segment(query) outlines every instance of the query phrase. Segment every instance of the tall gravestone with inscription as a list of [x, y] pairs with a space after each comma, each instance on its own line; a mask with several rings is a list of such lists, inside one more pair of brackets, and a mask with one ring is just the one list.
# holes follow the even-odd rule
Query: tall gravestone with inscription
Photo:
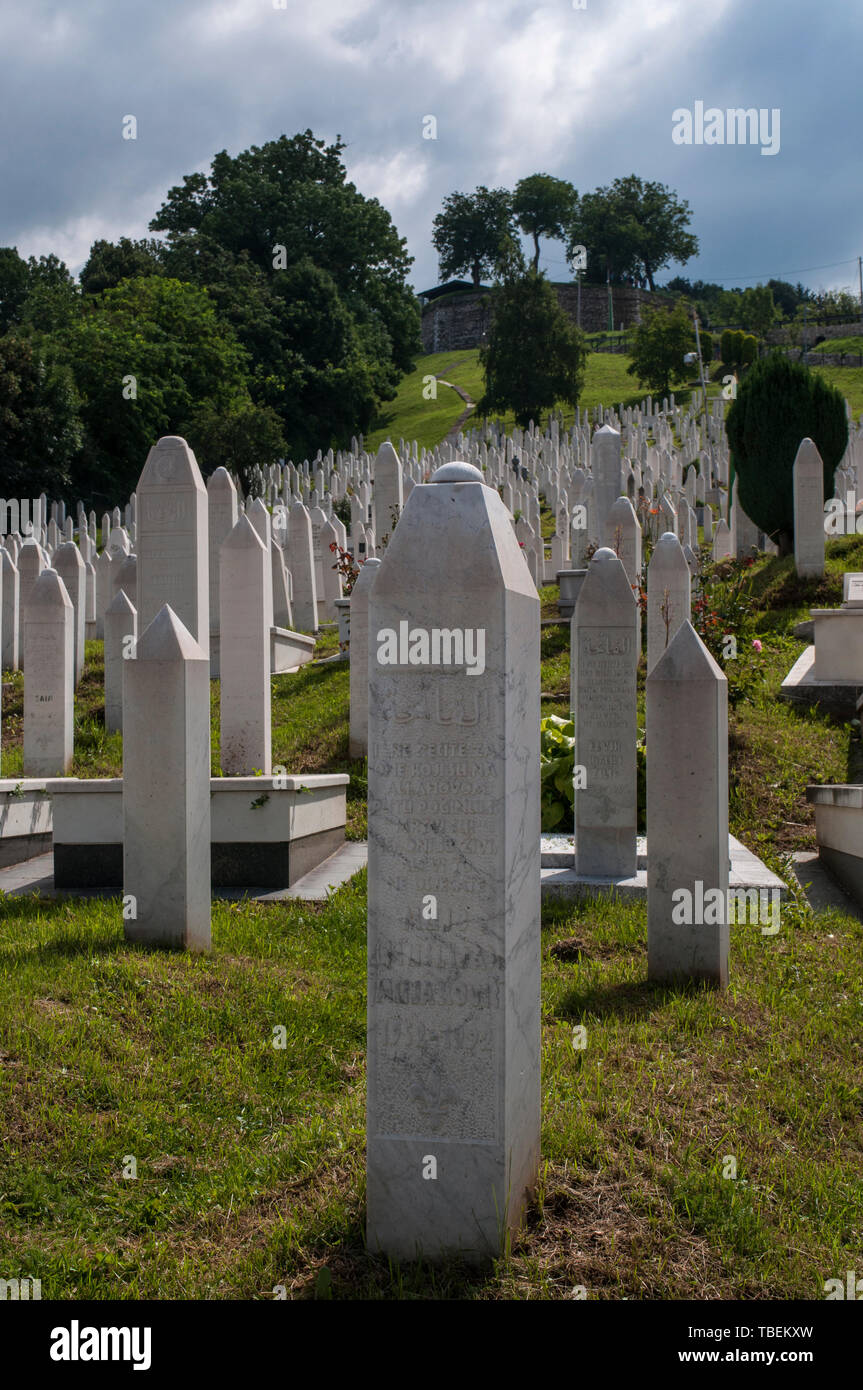
[[539, 600], [503, 502], [471, 464], [452, 462], [412, 490], [373, 585], [369, 607], [369, 820], [367, 1214], [369, 1246], [399, 1260], [458, 1253], [472, 1261], [499, 1254], [506, 1230], [517, 1225], [537, 1173], [540, 1116]]
[[44, 569], [33, 585], [24, 612], [23, 773], [30, 777], [59, 777], [69, 773], [73, 752], [75, 632], [73, 607], [61, 578], [53, 568]]
[[166, 435], [151, 448], [137, 487], [137, 611], [139, 632], [144, 632], [165, 604], [169, 606], [198, 643], [209, 653], [208, 497], [195, 457], [184, 438]]
[[350, 596], [350, 700], [349, 755], [351, 759], [365, 757], [368, 751], [369, 596], [381, 564], [379, 559], [374, 558], [365, 561], [361, 566]]
[[638, 606], [621, 559], [609, 548], [600, 548], [592, 557], [571, 618], [571, 705], [574, 720], [578, 770], [575, 788], [575, 869], [582, 876], [624, 878], [635, 876], [637, 865], [637, 708], [636, 675], [640, 647]]

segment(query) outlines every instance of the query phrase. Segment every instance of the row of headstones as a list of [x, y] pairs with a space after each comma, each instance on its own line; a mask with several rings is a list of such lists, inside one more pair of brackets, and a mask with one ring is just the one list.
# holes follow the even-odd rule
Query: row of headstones
[[[496, 1253], [505, 1230], [516, 1224], [537, 1175], [540, 1124], [539, 601], [505, 506], [473, 467], [446, 466], [410, 500], [382, 562], [365, 567], [360, 579], [368, 586], [369, 832], [367, 1206], [370, 1245], [401, 1259], [460, 1250], [470, 1257]], [[205, 650], [166, 604], [147, 627], [125, 667], [124, 896], [135, 907], [125, 926], [131, 940], [205, 950], [210, 944], [209, 811], [209, 664]], [[649, 974], [655, 979], [727, 980], [728, 929], [724, 919], [702, 931], [674, 925], [673, 891], [700, 882], [724, 892], [728, 870], [725, 678], [684, 620], [648, 675]], [[578, 738], [594, 747], [597, 786], [584, 791], [605, 803], [606, 815], [578, 818], [579, 852], [631, 856], [634, 725], [637, 610], [624, 565], [612, 551], [594, 555], [573, 624]], [[482, 623], [483, 668], [439, 668], [405, 658], [382, 665], [378, 638], [383, 633], [402, 634], [427, 654], [430, 632], [477, 634]], [[269, 583], [265, 548], [248, 518], [242, 518], [222, 548], [227, 588], [247, 585], [251, 569], [239, 556], [255, 555], [254, 607], [265, 606]]]

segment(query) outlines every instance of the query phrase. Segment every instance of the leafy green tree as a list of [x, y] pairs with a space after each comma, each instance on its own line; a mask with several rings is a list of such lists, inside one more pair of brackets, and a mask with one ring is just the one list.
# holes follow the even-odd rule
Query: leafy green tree
[[5, 334], [12, 325], [19, 322], [21, 308], [26, 298], [29, 287], [29, 275], [27, 263], [13, 247], [2, 247], [0, 251], [0, 333]]
[[543, 237], [565, 241], [567, 227], [574, 217], [578, 198], [577, 192], [570, 182], [541, 173], [523, 178], [517, 183], [512, 201], [513, 214], [521, 231], [533, 238], [534, 245], [533, 270], [538, 271], [540, 253], [539, 238]]
[[434, 218], [432, 240], [439, 257], [440, 276], [444, 279], [469, 272], [475, 285], [479, 285], [484, 274], [489, 275], [494, 271], [499, 259], [501, 244], [512, 236], [513, 220], [512, 195], [504, 188], [492, 189], [480, 185], [473, 194], [452, 193], [444, 199], [443, 211]]
[[68, 328], [80, 313], [80, 289], [63, 261], [52, 254], [38, 258], [31, 257], [28, 261], [28, 291], [20, 312], [20, 321], [28, 330], [38, 334], [58, 332]]
[[775, 352], [753, 365], [741, 382], [725, 419], [732, 464], [738, 479], [738, 495], [741, 506], [754, 523], [774, 540], [783, 555], [792, 551], [794, 532], [793, 491], [793, 464], [801, 441], [808, 436], [816, 443], [824, 463], [824, 497], [833, 496], [833, 476], [847, 445], [848, 431], [843, 394], [807, 368]]
[[531, 269], [527, 273], [503, 280], [493, 291], [492, 311], [487, 343], [480, 350], [480, 359], [485, 375], [485, 391], [477, 407], [481, 415], [513, 409], [517, 425], [525, 428], [532, 418], [538, 422], [543, 410], [549, 410], [559, 401], [576, 406], [582, 389], [588, 348], [584, 336], [561, 307], [547, 278]]
[[209, 404], [195, 412], [194, 421], [190, 430], [197, 459], [206, 477], [221, 465], [237, 474], [247, 495], [253, 491], [252, 474], [256, 467], [263, 469], [278, 461], [285, 454], [285, 442], [282, 435], [280, 418], [272, 408], [251, 405], [243, 406], [227, 414]]
[[[302, 438], [315, 448], [345, 443], [381, 402], [392, 398], [401, 375], [411, 367], [419, 345], [419, 305], [405, 278], [412, 261], [387, 212], [376, 199], [365, 199], [348, 180], [340, 156], [345, 147], [339, 138], [329, 146], [308, 131], [245, 150], [234, 158], [223, 151], [214, 157], [209, 173], [193, 173], [171, 190], [150, 227], [167, 238], [160, 255], [167, 274], [205, 286], [251, 359], [251, 391], [256, 403], [277, 409], [289, 444]], [[335, 309], [341, 356], [329, 367], [307, 355], [296, 329], [301, 318], [309, 323], [322, 294]], [[360, 419], [347, 424], [345, 394], [348, 373], [357, 375], [352, 397], [361, 400]], [[315, 421], [305, 422], [291, 414], [299, 393], [315, 401]], [[312, 297], [305, 310], [284, 291], [307, 287]], [[311, 428], [321, 431], [312, 442]]]
[[753, 334], [743, 334], [740, 355], [741, 364], [745, 367], [749, 366], [757, 360], [758, 352], [758, 338]]
[[79, 278], [82, 292], [90, 294], [115, 287], [124, 279], [145, 277], [162, 273], [161, 246], [156, 239], [133, 240], [122, 236], [116, 244], [102, 239], [93, 242], [88, 259], [80, 273]]
[[250, 408], [246, 356], [230, 329], [220, 321], [206, 291], [161, 275], [121, 281], [120, 286], [84, 297], [83, 313], [71, 331], [55, 339], [58, 351], [64, 350], [79, 392], [85, 433], [81, 454], [75, 465], [75, 486], [82, 496], [109, 502], [132, 492], [150, 447], [163, 434], [186, 436], [194, 449], [195, 423], [199, 415], [210, 420], [213, 413], [228, 415]]
[[673, 260], [683, 264], [698, 252], [698, 239], [687, 230], [691, 217], [689, 203], [680, 200], [672, 190], [657, 182], [645, 182], [634, 175], [616, 179], [612, 185], [582, 196], [569, 228], [568, 253], [578, 244], [586, 245], [590, 262], [613, 282], [647, 285], [653, 292], [657, 273]]
[[0, 474], [6, 496], [33, 496], [44, 490], [57, 494], [65, 490], [71, 480], [73, 463], [82, 438], [77, 395], [69, 368], [51, 361], [35, 343], [13, 333], [0, 337]]
[[672, 310], [644, 308], [641, 322], [636, 331], [631, 364], [626, 370], [654, 393], [667, 395], [672, 383], [686, 381], [690, 372], [684, 361], [684, 356], [695, 349], [694, 327], [685, 302], [679, 300]]
[[777, 319], [777, 313], [772, 290], [766, 286], [759, 285], [745, 290], [741, 297], [740, 320], [743, 328], [759, 337], [764, 337]]

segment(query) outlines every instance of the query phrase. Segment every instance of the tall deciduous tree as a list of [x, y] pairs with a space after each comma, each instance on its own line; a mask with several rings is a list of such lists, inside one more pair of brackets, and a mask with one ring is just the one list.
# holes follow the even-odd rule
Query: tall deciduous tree
[[654, 291], [656, 274], [673, 260], [684, 264], [699, 251], [697, 238], [686, 229], [692, 217], [688, 203], [679, 200], [674, 192], [658, 182], [644, 182], [634, 174], [580, 197], [568, 234], [568, 251], [580, 243], [587, 248], [590, 267], [596, 278], [608, 276], [612, 283], [645, 285]]
[[586, 339], [562, 308], [545, 276], [530, 269], [526, 274], [513, 276], [501, 282], [494, 290], [488, 341], [480, 350], [480, 360], [485, 373], [485, 391], [477, 410], [482, 414], [513, 409], [517, 425], [524, 427], [533, 419], [538, 422], [543, 410], [549, 410], [559, 401], [575, 406], [582, 390], [587, 353]]
[[[167, 236], [162, 256], [167, 273], [206, 286], [250, 356], [254, 398], [278, 410], [287, 441], [297, 450], [342, 443], [371, 419], [381, 401], [391, 399], [402, 373], [410, 368], [419, 346], [419, 305], [405, 278], [412, 261], [387, 212], [376, 199], [364, 198], [348, 180], [340, 156], [345, 147], [339, 138], [329, 146], [308, 131], [245, 150], [234, 158], [223, 151], [214, 157], [209, 174], [194, 173], [172, 189], [150, 228]], [[329, 370], [310, 356], [296, 332], [298, 317], [310, 321], [321, 293], [333, 310], [338, 328], [330, 344], [338, 349]], [[314, 418], [307, 421], [297, 414], [298, 382], [306, 380], [305, 400], [314, 399]], [[350, 399], [359, 403], [357, 420], [346, 423], [345, 398], [347, 381], [355, 383]], [[306, 288], [312, 296], [305, 310], [296, 301], [296, 293]], [[281, 390], [287, 360], [294, 387]]]
[[78, 402], [71, 372], [67, 367], [50, 361], [41, 347], [11, 332], [0, 339], [0, 477], [7, 497], [35, 495], [43, 490], [61, 493], [70, 482], [73, 462], [81, 442], [81, 424], [78, 413]]
[[469, 272], [474, 284], [479, 285], [484, 274], [489, 276], [497, 265], [501, 246], [513, 233], [512, 195], [504, 188], [492, 189], [480, 185], [473, 194], [452, 193], [445, 198], [442, 212], [434, 218], [432, 240], [439, 257], [440, 272], [442, 279]]
[[690, 369], [684, 362], [684, 355], [696, 349], [695, 336], [692, 318], [685, 301], [680, 300], [671, 311], [664, 309], [644, 309], [642, 320], [637, 329], [628, 372], [655, 393], [667, 394], [672, 383], [687, 380]]
[[574, 220], [578, 198], [577, 192], [570, 182], [540, 172], [522, 179], [516, 185], [512, 204], [514, 216], [520, 229], [533, 238], [534, 246], [533, 269], [538, 271], [540, 251], [539, 237], [565, 240], [567, 227]]

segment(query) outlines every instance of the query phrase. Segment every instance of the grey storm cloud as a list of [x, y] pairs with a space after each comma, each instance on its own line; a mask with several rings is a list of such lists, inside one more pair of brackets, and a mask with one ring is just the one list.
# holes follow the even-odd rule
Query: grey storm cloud
[[[94, 238], [143, 235], [169, 188], [224, 148], [231, 152], [308, 128], [328, 140], [341, 133], [349, 175], [361, 191], [384, 202], [415, 259], [411, 281], [421, 290], [439, 279], [430, 228], [447, 192], [508, 185], [537, 170], [568, 178], [581, 192], [633, 172], [668, 184], [689, 201], [702, 251], [684, 273], [738, 284], [778, 275], [813, 285], [855, 285], [862, 195], [858, 174], [861, 95], [858, 73], [863, 14], [846, 0], [713, 0], [708, 7], [677, 0], [554, 0], [437, 0], [285, 0], [139, 0], [79, 0], [64, 6], [35, 0], [7, 0], [0, 14], [0, 242], [28, 255], [53, 251], [78, 270]], [[698, 102], [706, 107], [780, 110], [781, 149], [768, 159], [754, 146], [678, 145], [672, 139], [672, 113]], [[568, 278], [562, 246], [544, 242], [542, 264], [553, 278]], [[137, 140], [122, 139], [123, 117], [137, 120]], [[437, 139], [423, 139], [425, 116], [437, 122]]]

